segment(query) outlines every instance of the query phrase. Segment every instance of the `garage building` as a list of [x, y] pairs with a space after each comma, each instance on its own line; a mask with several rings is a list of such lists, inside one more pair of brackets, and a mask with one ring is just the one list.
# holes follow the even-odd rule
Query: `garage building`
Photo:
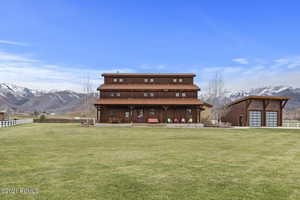
[[232, 126], [240, 126], [261, 127], [263, 126], [268, 127], [273, 127], [282, 126], [282, 111], [286, 104], [289, 99], [288, 97], [270, 96], [250, 96], [237, 100], [231, 103], [225, 107], [222, 117], [222, 121], [226, 122], [231, 123]]

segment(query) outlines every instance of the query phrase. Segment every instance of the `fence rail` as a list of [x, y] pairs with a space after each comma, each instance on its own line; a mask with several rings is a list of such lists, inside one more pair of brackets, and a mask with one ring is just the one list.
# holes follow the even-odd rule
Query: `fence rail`
[[22, 120], [4, 120], [0, 121], [0, 128], [4, 127], [8, 127], [17, 125], [22, 124], [31, 123], [34, 121], [31, 119], [24, 119]]
[[7, 127], [17, 125], [17, 121], [16, 123], [17, 120], [4, 120], [0, 121], [0, 127]]
[[300, 127], [300, 121], [298, 120], [284, 120], [283, 123], [283, 127]]

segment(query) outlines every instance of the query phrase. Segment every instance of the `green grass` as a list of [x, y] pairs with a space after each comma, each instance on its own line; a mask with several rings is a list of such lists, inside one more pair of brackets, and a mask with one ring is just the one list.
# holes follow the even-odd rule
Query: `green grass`
[[296, 200], [300, 199], [300, 130], [262, 129], [178, 129], [156, 128], [124, 128], [118, 127], [108, 128], [86, 128], [71, 124], [32, 124], [0, 129], [0, 190], [14, 188], [25, 188], [36, 189], [38, 193], [22, 193], [12, 194], [0, 193], [0, 199], [56, 199], [60, 200], [77, 199], [101, 199], [105, 200], [116, 199], [125, 200], [143, 199], [210, 200], [216, 199], [225, 200], [274, 200], [285, 199]]

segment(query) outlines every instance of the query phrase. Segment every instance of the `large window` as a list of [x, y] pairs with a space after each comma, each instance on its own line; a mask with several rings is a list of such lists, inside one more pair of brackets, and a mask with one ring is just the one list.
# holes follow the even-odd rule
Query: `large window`
[[261, 125], [261, 112], [259, 111], [249, 111], [249, 126], [254, 127], [260, 127]]
[[149, 115], [152, 117], [155, 116], [155, 109], [150, 109], [149, 111]]
[[193, 115], [192, 114], [192, 109], [186, 109], [186, 114], [189, 116]]

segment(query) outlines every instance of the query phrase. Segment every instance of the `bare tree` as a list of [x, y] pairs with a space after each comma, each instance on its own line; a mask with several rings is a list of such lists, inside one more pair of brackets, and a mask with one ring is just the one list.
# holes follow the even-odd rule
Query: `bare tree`
[[91, 107], [92, 105], [90, 101], [93, 94], [91, 81], [89, 76], [87, 76], [85, 82], [83, 84], [83, 94], [84, 92], [83, 103], [84, 114], [86, 117], [90, 117], [91, 115], [91, 109], [92, 109]]
[[214, 119], [220, 121], [221, 121], [221, 117], [224, 112], [224, 105], [228, 103], [227, 99], [225, 95], [224, 80], [222, 75], [221, 72], [216, 72], [213, 77], [209, 82], [208, 89], [208, 102], [210, 103], [214, 106], [212, 110], [213, 118]]

